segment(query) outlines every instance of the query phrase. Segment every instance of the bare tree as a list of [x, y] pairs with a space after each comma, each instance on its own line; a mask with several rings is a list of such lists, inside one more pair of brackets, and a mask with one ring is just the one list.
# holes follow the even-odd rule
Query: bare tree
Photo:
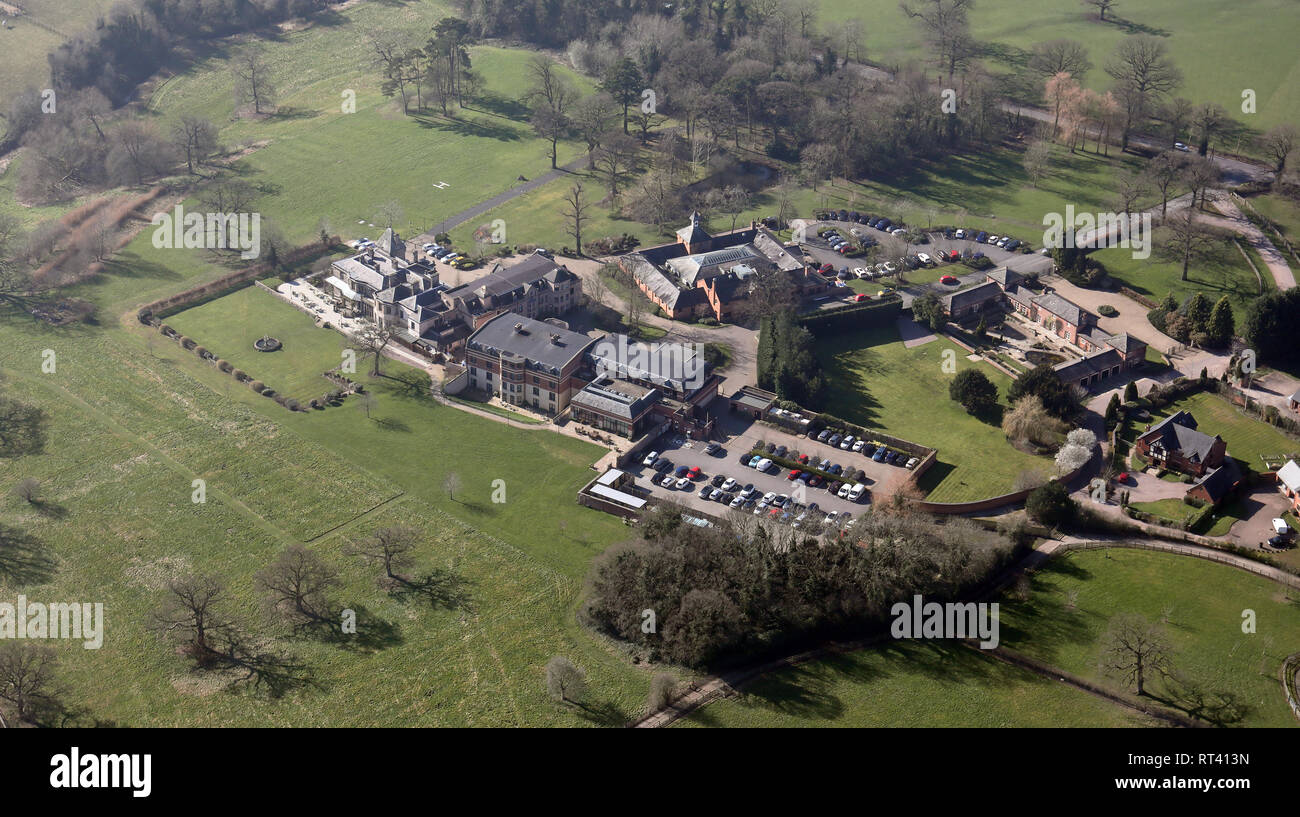
[[446, 492], [449, 499], [456, 502], [456, 494], [461, 490], [462, 484], [461, 479], [458, 473], [454, 471], [449, 471], [445, 476], [443, 482], [443, 488]]
[[626, 315], [629, 334], [636, 336], [639, 332], [642, 320], [650, 305], [648, 300], [644, 293], [638, 287], [629, 289], [629, 293], [626, 302]]
[[1203, 208], [1208, 191], [1219, 181], [1221, 175], [1218, 165], [1210, 159], [1199, 156], [1194, 156], [1185, 165], [1180, 179], [1192, 195], [1192, 206], [1196, 209], [1199, 196], [1200, 202], [1199, 206]]
[[1145, 118], [1163, 96], [1178, 86], [1182, 80], [1181, 74], [1168, 56], [1165, 45], [1158, 39], [1149, 35], [1138, 35], [1122, 39], [1105, 70], [1115, 80], [1117, 96], [1124, 105], [1124, 121], [1121, 138], [1121, 147], [1127, 149], [1129, 136], [1133, 128]]
[[251, 46], [237, 54], [231, 64], [236, 83], [235, 91], [237, 104], [252, 103], [255, 113], [262, 114], [264, 107], [273, 104], [276, 93], [272, 77], [272, 70], [259, 46]]
[[1083, 0], [1083, 5], [1095, 7], [1098, 10], [1099, 18], [1103, 23], [1106, 19], [1106, 13], [1115, 7], [1116, 0]]
[[327, 592], [338, 584], [338, 573], [327, 565], [315, 552], [296, 542], [283, 550], [272, 564], [255, 575], [255, 582], [263, 592], [266, 604], [272, 610], [282, 615], [295, 627], [311, 624], [330, 622], [333, 618]]
[[154, 613], [153, 626], [164, 634], [179, 642], [187, 654], [201, 667], [210, 666], [220, 654], [214, 640], [233, 624], [218, 609], [219, 604], [226, 601], [228, 597], [223, 584], [214, 576], [191, 574], [172, 579], [167, 586], [167, 594], [162, 604]]
[[1051, 152], [1051, 145], [1048, 141], [1040, 139], [1031, 143], [1026, 150], [1023, 159], [1023, 165], [1032, 186], [1036, 187], [1050, 168]]
[[1166, 150], [1152, 158], [1144, 170], [1144, 174], [1154, 188], [1159, 191], [1162, 197], [1162, 205], [1161, 214], [1162, 220], [1167, 214], [1167, 206], [1171, 191], [1182, 175], [1187, 161], [1185, 156], [1178, 151]]
[[1162, 253], [1172, 261], [1180, 262], [1182, 266], [1181, 280], [1188, 281], [1188, 273], [1191, 262], [1204, 256], [1220, 238], [1217, 232], [1211, 230], [1202, 222], [1198, 220], [1194, 209], [1189, 208], [1180, 212], [1166, 222], [1167, 237], [1162, 246]]
[[677, 684], [676, 680], [670, 673], [656, 673], [651, 680], [647, 703], [650, 712], [654, 712], [664, 708], [671, 703], [675, 693]]
[[0, 643], [0, 699], [10, 703], [19, 722], [33, 723], [36, 711], [43, 707], [55, 704], [54, 691], [57, 656], [53, 648], [28, 641], [7, 640]]
[[1168, 676], [1172, 669], [1172, 649], [1162, 628], [1148, 621], [1140, 615], [1125, 613], [1114, 617], [1102, 640], [1102, 666], [1106, 673], [1117, 678], [1127, 686], [1133, 687], [1138, 695], [1143, 695], [1147, 681], [1153, 676]]
[[555, 700], [567, 703], [580, 703], [586, 693], [585, 674], [567, 658], [555, 656], [546, 665], [546, 687], [549, 695]]
[[171, 133], [172, 142], [178, 153], [184, 157], [188, 173], [195, 175], [195, 166], [213, 153], [217, 146], [217, 130], [211, 121], [200, 117], [187, 115], [172, 126]]
[[576, 182], [565, 195], [563, 199], [564, 208], [562, 214], [566, 220], [565, 232], [575, 239], [575, 255], [582, 256], [582, 244], [583, 226], [589, 220], [588, 211], [590, 206], [583, 194], [583, 187], [581, 182]]
[[20, 481], [13, 490], [14, 496], [21, 500], [30, 504], [36, 504], [40, 502], [41, 486], [39, 481], [34, 478], [27, 477]]
[[641, 146], [637, 138], [616, 132], [607, 135], [602, 139], [601, 146], [597, 152], [595, 165], [599, 175], [604, 178], [611, 198], [617, 197], [620, 189], [620, 185], [625, 175], [635, 168]]
[[1033, 44], [1029, 67], [1045, 78], [1064, 73], [1081, 80], [1092, 67], [1086, 47], [1080, 42], [1068, 39], [1056, 39], [1050, 41]]
[[920, 23], [927, 41], [935, 46], [941, 67], [945, 69], [950, 84], [958, 69], [977, 53], [977, 46], [969, 30], [968, 12], [974, 5], [974, 0], [921, 0], [917, 4], [899, 3], [904, 14]]
[[372, 323], [368, 323], [357, 333], [353, 337], [366, 355], [370, 356], [373, 360], [371, 375], [376, 377], [380, 376], [380, 365], [384, 351], [397, 335], [398, 328], [393, 326], [382, 326]]
[[618, 107], [612, 97], [604, 93], [596, 93], [582, 99], [574, 104], [569, 118], [573, 129], [587, 146], [588, 169], [594, 169], [596, 161], [596, 151], [600, 147], [603, 137], [617, 121]]
[[1151, 192], [1148, 180], [1144, 175], [1129, 170], [1125, 170], [1117, 175], [1117, 190], [1115, 196], [1117, 207], [1126, 217], [1133, 211], [1139, 201]]
[[406, 581], [396, 572], [410, 566], [413, 557], [412, 552], [423, 536], [414, 527], [400, 526], [381, 527], [368, 537], [348, 544], [344, 549], [345, 554], [358, 556], [365, 563], [382, 565], [385, 578], [390, 581]]
[[1260, 143], [1263, 150], [1276, 161], [1275, 171], [1280, 174], [1285, 170], [1287, 161], [1297, 142], [1298, 132], [1296, 127], [1290, 124], [1284, 123], [1274, 127], [1264, 134]]

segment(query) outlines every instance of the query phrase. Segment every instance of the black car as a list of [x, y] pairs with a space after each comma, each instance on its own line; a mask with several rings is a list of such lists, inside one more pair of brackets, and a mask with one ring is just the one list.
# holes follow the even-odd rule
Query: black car
[[783, 445], [778, 445], [773, 453], [778, 457], [785, 457], [788, 451], [787, 447]]
[[711, 483], [712, 487], [720, 487], [726, 480], [726, 476], [722, 474], [717, 474], [712, 478]]
[[708, 500], [713, 489], [708, 486], [704, 486], [699, 490], [698, 494], [701, 499]]
[[672, 468], [673, 464], [667, 458], [660, 457], [652, 466], [655, 471], [662, 473]]
[[1279, 535], [1271, 537], [1268, 541], [1268, 545], [1275, 547], [1285, 547], [1288, 543], [1288, 539], [1284, 536]]

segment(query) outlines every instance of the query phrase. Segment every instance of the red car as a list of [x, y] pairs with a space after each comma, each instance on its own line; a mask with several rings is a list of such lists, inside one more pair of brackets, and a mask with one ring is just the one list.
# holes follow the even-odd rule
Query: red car
[[1126, 472], [1121, 472], [1116, 478], [1116, 482], [1123, 484], [1126, 484], [1129, 480], [1129, 474]]
[[700, 467], [691, 467], [688, 471], [687, 476], [689, 479], [694, 480], [700, 479], [702, 475]]
[[854, 302], [862, 302], [870, 300], [870, 295], [861, 293], [854, 296]]
[[960, 255], [959, 252], [954, 250], [950, 252], [949, 256], [950, 260], [954, 262], [960, 259]]
[[940, 282], [946, 285], [954, 285], [958, 283], [958, 279], [950, 275], [946, 275], [941, 277]]
[[809, 455], [803, 454], [798, 457], [798, 461], [802, 464], [807, 464], [809, 461]]
[[792, 481], [797, 479], [802, 472], [799, 470], [791, 470], [786, 478], [791, 481]]

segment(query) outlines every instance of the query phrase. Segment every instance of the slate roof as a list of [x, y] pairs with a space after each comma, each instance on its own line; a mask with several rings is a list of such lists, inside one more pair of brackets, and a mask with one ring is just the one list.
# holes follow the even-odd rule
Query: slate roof
[[1055, 365], [1053, 369], [1062, 381], [1078, 382], [1085, 378], [1111, 369], [1122, 364], [1124, 359], [1115, 349], [1106, 349], [1079, 360], [1066, 362]]
[[1151, 444], [1158, 442], [1168, 451], [1178, 451], [1191, 462], [1202, 462], [1209, 454], [1211, 448], [1219, 438], [1195, 430], [1197, 425], [1192, 413], [1182, 410], [1166, 418], [1140, 436]]
[[670, 342], [647, 344], [641, 344], [622, 334], [608, 335], [596, 343], [588, 354], [588, 359], [600, 375], [622, 380], [643, 380], [678, 391], [684, 391], [692, 384], [701, 384], [705, 382], [707, 366], [703, 357], [691, 346]]
[[405, 258], [406, 250], [406, 245], [391, 227], [386, 229], [377, 243], [379, 250], [390, 257]]
[[670, 260], [666, 263], [676, 274], [682, 284], [688, 287], [694, 287], [700, 278], [720, 274], [736, 264], [756, 262], [767, 262], [767, 258], [752, 245], [744, 244]]
[[1119, 333], [1108, 338], [1106, 342], [1111, 346], [1126, 355], [1138, 349], [1145, 348], [1148, 344], [1126, 333]]
[[944, 297], [945, 306], [950, 313], [956, 310], [962, 309], [985, 302], [993, 298], [1000, 297], [1002, 291], [998, 284], [987, 281], [971, 288], [952, 293]]
[[1199, 487], [1205, 490], [1211, 501], [1217, 504], [1221, 500], [1227, 495], [1229, 491], [1241, 481], [1241, 473], [1233, 459], [1229, 458], [1220, 466], [1209, 471], [1193, 484], [1193, 488]]
[[[490, 354], [503, 353], [520, 357], [528, 361], [530, 368], [541, 368], [557, 375], [576, 358], [582, 355], [595, 341], [585, 335], [507, 311], [490, 320], [471, 335], [467, 342], [468, 348]], [[523, 328], [517, 331], [516, 325]]]
[[1090, 314], [1077, 305], [1065, 298], [1055, 293], [1050, 293], [1033, 298], [1033, 302], [1040, 307], [1076, 326], [1080, 326], [1085, 314]]
[[998, 284], [1004, 290], [1016, 287], [1021, 282], [1022, 278], [1019, 274], [1004, 267], [999, 267], [987, 273], [987, 278]]
[[1037, 296], [1037, 294], [1030, 290], [1020, 286], [1016, 286], [1005, 291], [1008, 298], [1021, 304], [1027, 306], [1031, 305]]
[[498, 298], [518, 290], [521, 294], [531, 284], [544, 280], [553, 285], [563, 282], [575, 280], [577, 276], [547, 256], [538, 253], [534, 253], [522, 261], [507, 267], [498, 262], [491, 272], [475, 281], [463, 285], [449, 291], [447, 296], [452, 299], [459, 297], [468, 299], [472, 296]]
[[690, 244], [708, 240], [712, 237], [708, 232], [704, 230], [700, 222], [700, 216], [697, 210], [691, 213], [690, 222], [687, 226], [676, 231], [676, 235], [684, 242]]
[[756, 231], [753, 243], [756, 248], [779, 268], [787, 272], [798, 271], [804, 268], [803, 261], [788, 250], [776, 236], [765, 228], [760, 227]]

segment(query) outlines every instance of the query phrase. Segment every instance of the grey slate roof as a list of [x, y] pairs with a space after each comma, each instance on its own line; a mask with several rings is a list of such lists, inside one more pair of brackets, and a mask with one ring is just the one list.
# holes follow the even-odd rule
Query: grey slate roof
[[952, 293], [944, 297], [945, 306], [950, 313], [957, 309], [961, 309], [987, 301], [1001, 296], [1002, 291], [998, 284], [987, 281], [971, 288]]
[[608, 335], [595, 343], [588, 354], [588, 358], [599, 375], [626, 380], [642, 380], [683, 392], [693, 384], [703, 384], [707, 375], [705, 359], [691, 346], [670, 342], [647, 344], [637, 342], [622, 334]]
[[1202, 462], [1209, 454], [1211, 448], [1218, 438], [1196, 430], [1197, 424], [1192, 414], [1184, 410], [1169, 416], [1141, 436], [1151, 443], [1159, 442], [1167, 451], [1181, 451], [1183, 456], [1192, 462]]
[[1074, 303], [1055, 293], [1049, 293], [1034, 298], [1033, 302], [1040, 307], [1076, 326], [1080, 325], [1085, 314], [1090, 314]]
[[535, 253], [508, 268], [498, 262], [490, 273], [477, 280], [448, 291], [448, 298], [500, 297], [516, 290], [522, 290], [532, 283], [544, 280], [554, 284], [576, 279], [575, 275], [545, 255]]
[[1056, 365], [1052, 368], [1063, 381], [1076, 382], [1080, 381], [1084, 378], [1106, 371], [1122, 364], [1124, 359], [1115, 349], [1106, 349], [1079, 360], [1066, 362]]
[[691, 214], [691, 218], [690, 222], [687, 226], [677, 230], [676, 235], [686, 243], [694, 243], [707, 240], [711, 238], [710, 234], [704, 230], [700, 222], [700, 216], [697, 210]]
[[1108, 338], [1106, 342], [1110, 345], [1126, 355], [1135, 350], [1148, 346], [1145, 342], [1126, 333], [1119, 333]]
[[1004, 290], [1017, 286], [1022, 279], [1019, 274], [1004, 267], [999, 267], [987, 273], [987, 278], [995, 282]]
[[1218, 503], [1241, 479], [1241, 474], [1234, 459], [1228, 458], [1218, 467], [1208, 472], [1194, 483], [1193, 487], [1202, 487], [1214, 503]]
[[589, 348], [595, 341], [585, 335], [507, 311], [491, 319], [469, 337], [467, 344], [470, 349], [491, 354], [503, 353], [520, 357], [528, 361], [530, 368], [541, 368], [557, 374]]

